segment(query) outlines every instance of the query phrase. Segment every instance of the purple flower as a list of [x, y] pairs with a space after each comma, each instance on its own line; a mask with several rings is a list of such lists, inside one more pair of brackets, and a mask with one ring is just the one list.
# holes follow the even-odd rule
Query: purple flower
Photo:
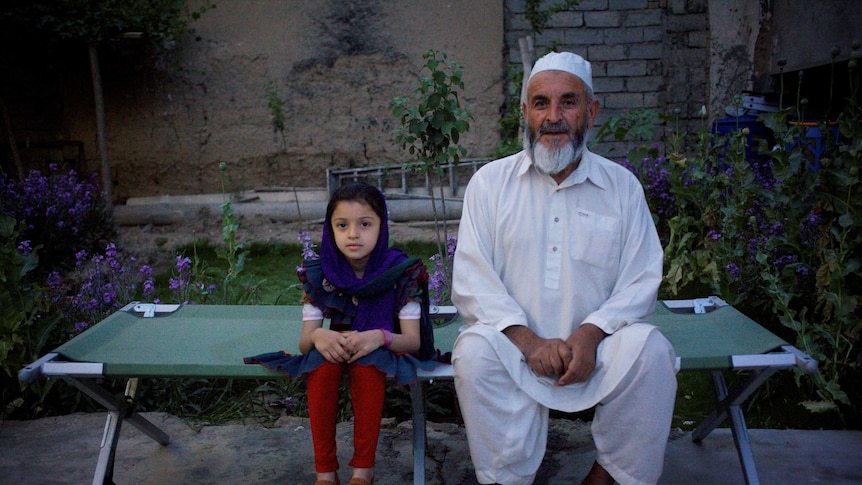
[[774, 265], [778, 266], [785, 266], [796, 262], [798, 258], [794, 255], [787, 254], [776, 258]]
[[30, 241], [28, 240], [24, 240], [19, 243], [17, 247], [19, 252], [21, 252], [22, 255], [26, 256], [32, 253], [32, 249], [30, 245]]
[[430, 301], [432, 305], [438, 305], [443, 304], [448, 297], [451, 283], [449, 277], [451, 273], [451, 267], [457, 245], [457, 237], [448, 235], [446, 243], [446, 257], [438, 253], [429, 258], [434, 264], [430, 272], [428, 285], [429, 287]]
[[190, 258], [180, 255], [176, 256], [176, 269], [181, 272], [186, 272], [191, 266], [192, 261]]
[[174, 290], [182, 289], [186, 284], [186, 280], [180, 277], [172, 276], [169, 280], [169, 289]]
[[312, 241], [310, 234], [306, 231], [300, 231], [297, 237], [298, 242], [303, 246], [302, 256], [303, 260], [307, 260], [318, 259], [319, 257], [315, 250], [316, 245]]
[[725, 269], [726, 269], [733, 279], [737, 279], [740, 277], [741, 273], [739, 266], [734, 263], [729, 263], [731, 264], [726, 265]]
[[59, 288], [62, 284], [62, 278], [59, 272], [54, 271], [48, 274], [47, 283], [49, 287], [54, 288]]
[[143, 294], [145, 298], [147, 298], [152, 295], [155, 291], [155, 283], [153, 278], [147, 278], [143, 283], [142, 288]]

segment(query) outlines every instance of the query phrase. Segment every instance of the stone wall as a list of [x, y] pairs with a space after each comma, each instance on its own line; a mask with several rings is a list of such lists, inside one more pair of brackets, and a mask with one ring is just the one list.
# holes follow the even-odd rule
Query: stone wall
[[[534, 37], [534, 59], [552, 50], [578, 52], [592, 63], [594, 90], [602, 106], [597, 124], [601, 124], [610, 117], [633, 109], [652, 108], [666, 114], [678, 113], [681, 119], [680, 129], [699, 129], [701, 106], [709, 103], [709, 13], [707, 0], [583, 0], [574, 12], [559, 13], [553, 17], [542, 32]], [[506, 42], [510, 69], [520, 69], [521, 63], [519, 40], [531, 34], [531, 25], [524, 16], [525, 0], [506, 0]], [[596, 149], [617, 158], [624, 152], [626, 143], [606, 143]], [[663, 126], [655, 126], [657, 135], [663, 131]]]

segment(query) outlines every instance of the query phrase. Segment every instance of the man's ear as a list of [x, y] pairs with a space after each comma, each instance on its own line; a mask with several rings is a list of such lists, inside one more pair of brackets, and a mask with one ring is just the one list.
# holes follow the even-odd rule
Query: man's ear
[[589, 124], [590, 130], [594, 125], [600, 110], [600, 104], [599, 100], [594, 98], [590, 103], [588, 108], [589, 118], [590, 119]]

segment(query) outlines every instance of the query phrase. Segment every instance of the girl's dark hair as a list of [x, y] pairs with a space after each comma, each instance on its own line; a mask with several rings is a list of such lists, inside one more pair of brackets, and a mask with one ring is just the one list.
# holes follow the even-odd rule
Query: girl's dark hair
[[385, 199], [381, 191], [372, 185], [362, 182], [352, 182], [338, 188], [331, 197], [326, 210], [326, 222], [330, 224], [332, 215], [338, 203], [344, 201], [353, 201], [367, 204], [372, 209], [382, 222], [386, 222], [386, 210]]

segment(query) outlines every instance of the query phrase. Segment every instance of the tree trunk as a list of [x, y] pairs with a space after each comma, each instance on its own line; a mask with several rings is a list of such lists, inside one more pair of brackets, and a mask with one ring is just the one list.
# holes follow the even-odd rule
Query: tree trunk
[[102, 84], [99, 65], [97, 45], [92, 43], [89, 47], [89, 53], [91, 73], [93, 84], [97, 134], [98, 145], [101, 157], [102, 191], [108, 210], [112, 212], [113, 203], [112, 194], [112, 182], [109, 158], [107, 148], [105, 114], [105, 109]]
[[3, 121], [7, 132], [12, 156], [17, 172], [18, 178], [23, 181], [26, 175], [20, 156], [14, 135], [12, 124], [5, 102], [1, 97], [0, 100], [0, 112], [2, 112]]

